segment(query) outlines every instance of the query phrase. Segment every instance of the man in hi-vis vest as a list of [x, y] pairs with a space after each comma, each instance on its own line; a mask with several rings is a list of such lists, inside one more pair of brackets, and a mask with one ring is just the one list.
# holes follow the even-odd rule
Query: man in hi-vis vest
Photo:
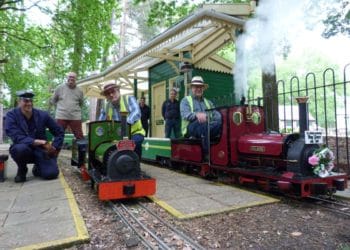
[[210, 109], [214, 108], [213, 103], [209, 100], [203, 97], [204, 90], [208, 88], [208, 85], [204, 83], [202, 76], [194, 76], [190, 84], [192, 94], [184, 97], [181, 101], [180, 105], [180, 109], [182, 120], [182, 133], [184, 137], [193, 137], [202, 139], [203, 156], [206, 161], [208, 158], [208, 154], [209, 150], [208, 145], [208, 115], [209, 117], [210, 137], [213, 138], [219, 135], [221, 127], [222, 122], [221, 115], [217, 110], [213, 110], [209, 112], [205, 112], [206, 109]]
[[142, 126], [141, 119], [141, 112], [138, 104], [134, 96], [122, 96], [120, 93], [120, 87], [114, 83], [109, 83], [105, 85], [101, 94], [105, 96], [108, 101], [106, 108], [100, 115], [99, 120], [112, 120], [121, 121], [121, 113], [127, 113], [127, 122], [131, 127], [131, 139], [136, 143], [135, 151], [141, 160], [142, 147], [142, 143], [145, 135], [145, 131]]

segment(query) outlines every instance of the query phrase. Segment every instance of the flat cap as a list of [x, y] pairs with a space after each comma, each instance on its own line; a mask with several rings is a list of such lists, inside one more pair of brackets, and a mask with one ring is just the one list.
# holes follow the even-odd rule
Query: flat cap
[[32, 90], [19, 90], [21, 91], [17, 91], [16, 94], [18, 97], [22, 98], [26, 98], [31, 99], [35, 96]]

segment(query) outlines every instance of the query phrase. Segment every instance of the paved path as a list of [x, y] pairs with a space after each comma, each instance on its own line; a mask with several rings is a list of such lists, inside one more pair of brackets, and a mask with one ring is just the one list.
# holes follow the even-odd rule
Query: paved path
[[[61, 174], [58, 179], [47, 181], [32, 176], [31, 171], [32, 166], [30, 164], [26, 183], [14, 183], [14, 178], [16, 173], [17, 167], [10, 157], [6, 165], [6, 174], [7, 178], [4, 182], [0, 182], [0, 249], [33, 249], [62, 248], [66, 247], [89, 240], [89, 236], [72, 192]], [[9, 145], [0, 144], [0, 154], [8, 154], [8, 149]]]

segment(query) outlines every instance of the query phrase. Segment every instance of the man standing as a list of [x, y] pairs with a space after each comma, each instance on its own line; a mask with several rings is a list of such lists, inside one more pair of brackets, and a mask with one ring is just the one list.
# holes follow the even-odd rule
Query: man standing
[[185, 137], [191, 137], [200, 138], [202, 141], [203, 156], [205, 160], [208, 156], [209, 150], [208, 142], [209, 144], [208, 131], [208, 117], [209, 119], [210, 137], [212, 138], [217, 136], [220, 134], [221, 124], [222, 124], [221, 115], [217, 110], [212, 110], [209, 112], [204, 111], [207, 109], [213, 109], [214, 107], [213, 103], [209, 100], [204, 97], [204, 90], [209, 86], [205, 84], [201, 76], [194, 76], [190, 84], [192, 93], [190, 96], [184, 97], [181, 101], [180, 107], [182, 120], [182, 132]]
[[56, 112], [55, 117], [58, 124], [62, 126], [64, 130], [69, 126], [73, 133], [76, 139], [83, 139], [82, 124], [81, 120], [82, 116], [82, 107], [84, 102], [83, 91], [76, 86], [76, 73], [70, 71], [67, 76], [67, 82], [61, 85], [55, 90], [54, 95], [52, 99], [52, 103], [56, 106]]
[[[33, 99], [34, 95], [32, 91], [25, 90], [17, 92], [18, 99], [18, 107], [13, 109], [7, 113], [5, 127], [6, 133], [11, 139], [13, 143], [10, 148], [10, 155], [16, 163], [18, 167], [17, 174], [14, 181], [17, 183], [26, 181], [26, 175], [28, 170], [27, 165], [29, 163], [33, 163], [35, 164], [32, 170], [34, 176], [39, 176], [45, 179], [53, 179], [57, 178], [59, 171], [57, 164], [57, 156], [62, 146], [64, 137], [64, 132], [61, 126], [60, 126], [51, 118], [47, 112], [33, 108]], [[47, 140], [45, 130], [48, 128], [55, 138], [51, 145]]]
[[172, 133], [172, 131], [176, 139], [180, 137], [180, 104], [178, 100], [176, 99], [177, 93], [176, 89], [171, 89], [170, 92], [170, 96], [168, 100], [164, 101], [163, 105], [162, 106], [162, 115], [165, 121], [165, 136], [166, 138], [170, 138]]
[[142, 96], [140, 99], [140, 103], [139, 104], [141, 112], [141, 122], [143, 127], [145, 131], [145, 135], [147, 138], [148, 134], [149, 124], [148, 124], [150, 117], [150, 110], [149, 106], [145, 104], [145, 97]]
[[141, 160], [142, 147], [142, 143], [145, 135], [145, 131], [142, 126], [141, 119], [141, 112], [138, 104], [134, 96], [122, 96], [120, 93], [120, 87], [113, 83], [109, 83], [105, 85], [101, 94], [105, 96], [108, 102], [105, 110], [100, 114], [99, 120], [112, 120], [121, 121], [121, 113], [127, 113], [127, 117], [126, 121], [131, 127], [131, 139], [136, 143], [135, 151]]

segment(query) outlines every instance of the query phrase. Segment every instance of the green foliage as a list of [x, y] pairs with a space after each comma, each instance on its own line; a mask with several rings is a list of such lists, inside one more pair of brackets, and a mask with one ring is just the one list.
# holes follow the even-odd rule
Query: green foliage
[[0, 9], [0, 42], [2, 45], [0, 48], [0, 59], [6, 59], [5, 63], [1, 64], [0, 79], [0, 83], [2, 82], [5, 88], [9, 90], [11, 98], [7, 99], [4, 103], [5, 108], [15, 105], [15, 92], [20, 89], [28, 88], [41, 90], [42, 84], [41, 78], [35, 69], [38, 64], [38, 58], [47, 41], [45, 32], [40, 27], [32, 26], [27, 26], [25, 22], [25, 15], [21, 12], [15, 10], [16, 5], [12, 4], [13, 10]]
[[334, 8], [332, 12], [331, 11], [328, 17], [324, 22], [324, 23], [326, 27], [323, 33], [323, 36], [327, 38], [334, 36], [340, 33], [345, 35], [350, 36], [350, 11], [348, 7], [350, 3], [349, 1], [346, 1], [338, 0], [337, 6], [341, 5], [339, 9]]
[[117, 6], [115, 0], [60, 0], [53, 19], [54, 20], [53, 29], [54, 30], [52, 39], [59, 42], [61, 51], [56, 51], [63, 53], [60, 56], [71, 63], [64, 68], [77, 72], [79, 76], [88, 71], [92, 71], [102, 65], [104, 56], [109, 49], [116, 41], [116, 37], [112, 32], [110, 23], [114, 12], [113, 11]]
[[[0, 53], [0, 81], [10, 93], [11, 98], [3, 102], [6, 108], [15, 105], [15, 92], [20, 89], [31, 89], [37, 94], [34, 101], [37, 108], [50, 109], [47, 101], [51, 96], [55, 87], [63, 82], [67, 71], [76, 71], [81, 76], [90, 71], [109, 66], [106, 59], [112, 45], [117, 41], [117, 37], [112, 33], [111, 24], [112, 15], [118, 17], [121, 13], [117, 11], [117, 3], [113, 0], [57, 0], [57, 7], [54, 11], [40, 7], [43, 12], [53, 17], [53, 23], [48, 27], [29, 25], [27, 21], [29, 17], [25, 14], [28, 9], [24, 9], [20, 1], [14, 1], [5, 9], [2, 1], [0, 1]], [[86, 104], [84, 114], [88, 112]], [[40, 5], [39, 1], [36, 6]]]
[[[250, 2], [247, 0], [207, 0], [199, 1], [196, 4], [192, 1], [186, 0], [180, 1], [170, 0], [172, 1], [166, 0], [152, 0], [151, 3], [151, 9], [150, 13], [148, 17], [147, 24], [150, 26], [154, 26], [169, 27], [176, 23], [182, 19], [187, 16], [197, 8], [203, 4], [218, 3], [239, 3]], [[139, 4], [145, 2], [147, 0], [134, 0], [134, 4]]]
[[235, 61], [236, 55], [236, 45], [233, 43], [229, 43], [220, 50], [219, 50], [217, 54], [222, 57], [229, 61], [233, 62], [233, 64], [236, 60]]

